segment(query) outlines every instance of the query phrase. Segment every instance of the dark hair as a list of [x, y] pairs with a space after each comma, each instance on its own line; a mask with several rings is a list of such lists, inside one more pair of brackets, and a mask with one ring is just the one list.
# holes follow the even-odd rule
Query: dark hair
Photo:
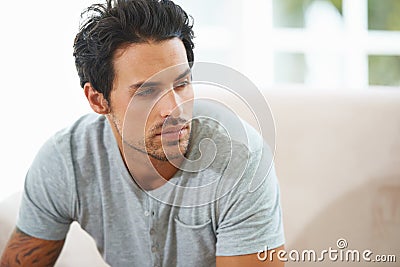
[[194, 60], [193, 47], [194, 49], [192, 23], [193, 19], [179, 6], [169, 0], [107, 0], [106, 4], [95, 4], [86, 9], [81, 15], [88, 15], [88, 19], [82, 24], [74, 42], [74, 51], [75, 63], [82, 87], [88, 82], [109, 101], [110, 93], [113, 85], [114, 77], [113, 57], [116, 50], [126, 45], [133, 43], [142, 43], [150, 41], [162, 41], [177, 37], [181, 39], [186, 50], [188, 62], [191, 66]]

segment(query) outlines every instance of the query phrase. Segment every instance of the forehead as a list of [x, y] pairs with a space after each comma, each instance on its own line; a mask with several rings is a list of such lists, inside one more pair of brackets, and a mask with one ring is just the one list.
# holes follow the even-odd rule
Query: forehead
[[116, 51], [113, 62], [114, 66], [115, 77], [114, 84], [117, 85], [125, 85], [147, 80], [154, 75], [164, 70], [176, 65], [188, 66], [186, 51], [182, 41], [178, 38], [171, 39], [159, 42], [149, 42], [129, 45]]

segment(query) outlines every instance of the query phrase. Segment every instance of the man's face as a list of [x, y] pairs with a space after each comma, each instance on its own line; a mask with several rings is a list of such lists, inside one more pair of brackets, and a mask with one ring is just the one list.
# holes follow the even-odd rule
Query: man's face
[[113, 88], [110, 97], [111, 112], [109, 117], [117, 134], [118, 143], [125, 152], [131, 149], [147, 154], [152, 158], [163, 161], [171, 160], [182, 157], [186, 152], [190, 135], [190, 121], [192, 116], [193, 100], [193, 90], [191, 84], [191, 73], [187, 60], [185, 48], [181, 40], [176, 37], [167, 41], [138, 44], [134, 44], [117, 51], [114, 58], [114, 69], [115, 75]]

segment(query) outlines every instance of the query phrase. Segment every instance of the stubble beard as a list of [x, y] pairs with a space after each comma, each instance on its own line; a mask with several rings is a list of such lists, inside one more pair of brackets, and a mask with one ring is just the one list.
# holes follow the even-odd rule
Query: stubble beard
[[[176, 159], [185, 157], [189, 146], [190, 134], [184, 137], [180, 140], [173, 141], [169, 141], [155, 142], [156, 135], [151, 133], [146, 137], [141, 140], [136, 141], [123, 138], [122, 124], [119, 119], [115, 116], [113, 112], [109, 113], [112, 122], [117, 131], [120, 136], [125, 152], [127, 152], [126, 147], [142, 153], [147, 155], [154, 159], [165, 162], [170, 161]], [[169, 147], [175, 151], [171, 153], [168, 153]], [[191, 132], [191, 128], [189, 124], [189, 133]]]
[[[155, 142], [153, 138], [149, 137], [145, 140], [145, 144], [146, 145], [142, 144], [143, 149], [145, 146], [146, 150], [141, 152], [145, 153], [151, 157], [160, 161], [169, 161], [180, 158], [184, 157], [187, 151], [189, 143], [189, 138], [186, 137], [182, 140], [173, 141], [167, 142], [165, 141], [161, 143]], [[173, 150], [173, 152], [168, 150]]]

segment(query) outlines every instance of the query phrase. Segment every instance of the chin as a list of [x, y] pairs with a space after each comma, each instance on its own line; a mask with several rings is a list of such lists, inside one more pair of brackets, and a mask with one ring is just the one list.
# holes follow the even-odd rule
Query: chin
[[188, 142], [186, 139], [185, 141], [177, 142], [174, 145], [170, 144], [164, 150], [162, 147], [153, 152], [150, 152], [150, 150], [146, 150], [148, 151], [148, 155], [158, 160], [163, 161], [170, 161], [172, 160], [184, 158], [187, 151], [188, 146]]

